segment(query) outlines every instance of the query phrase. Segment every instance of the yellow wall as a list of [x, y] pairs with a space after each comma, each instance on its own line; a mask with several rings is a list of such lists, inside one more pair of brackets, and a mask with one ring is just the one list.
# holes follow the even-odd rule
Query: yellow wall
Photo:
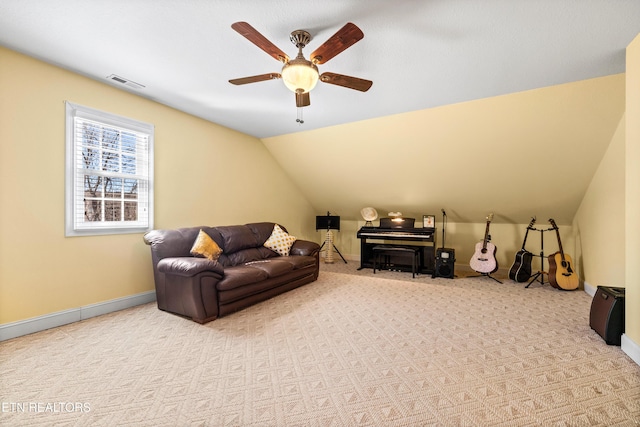
[[[490, 231], [497, 250], [496, 257], [501, 268], [508, 270], [522, 244], [526, 228], [532, 216], [537, 216], [537, 228], [550, 228], [549, 218], [554, 218], [558, 224], [565, 253], [575, 259], [578, 253], [572, 223], [588, 185], [609, 147], [614, 133], [621, 139], [620, 121], [624, 113], [625, 75], [617, 74], [597, 78], [340, 125], [263, 139], [269, 150], [321, 212], [328, 209], [342, 218], [342, 231], [335, 233], [336, 245], [345, 256], [357, 260], [360, 254], [360, 242], [356, 237], [357, 229], [364, 224], [359, 213], [361, 207], [374, 206], [382, 217], [390, 211], [399, 211], [421, 223], [423, 213], [436, 215], [438, 247], [441, 245], [441, 208], [445, 208], [449, 216], [446, 246], [456, 250], [456, 267], [467, 268], [477, 242], [484, 236], [484, 217], [492, 211], [495, 215]], [[544, 255], [548, 255], [559, 249], [555, 232], [544, 232]], [[535, 231], [528, 236], [526, 248], [537, 256], [541, 253], [541, 234]], [[540, 268], [540, 258], [534, 257], [534, 268]], [[618, 165], [613, 168], [620, 173], [624, 170]], [[590, 281], [581, 273], [581, 280]]]
[[425, 213], [439, 216], [441, 208], [445, 208], [451, 222], [480, 224], [490, 212], [495, 212], [495, 223], [527, 225], [532, 215], [545, 222], [552, 216], [560, 226], [570, 226], [591, 178], [598, 166], [624, 113], [625, 101], [625, 74], [607, 76], [388, 116], [267, 138], [262, 141], [320, 212], [329, 210], [345, 220], [361, 221], [360, 209], [372, 205], [382, 217], [392, 210], [420, 220]]
[[623, 118], [591, 182], [574, 219], [573, 224], [575, 247], [572, 251], [577, 272], [594, 288], [599, 285], [621, 287], [625, 287], [625, 166], [625, 119]]
[[162, 105], [0, 47], [0, 232], [0, 324], [12, 322], [153, 290], [149, 248], [143, 242], [141, 234], [64, 238], [65, 138], [65, 100], [155, 124], [155, 228], [167, 228], [182, 226], [238, 224], [263, 220], [280, 222], [299, 237], [316, 238], [312, 224], [315, 213], [304, 196], [285, 174], [259, 140], [177, 111]]
[[626, 230], [626, 276], [626, 290], [625, 335], [640, 347], [640, 281], [637, 267], [640, 259], [640, 193], [639, 188], [640, 176], [640, 117], [640, 35], [627, 47], [626, 58], [626, 187], [626, 216], [625, 220]]

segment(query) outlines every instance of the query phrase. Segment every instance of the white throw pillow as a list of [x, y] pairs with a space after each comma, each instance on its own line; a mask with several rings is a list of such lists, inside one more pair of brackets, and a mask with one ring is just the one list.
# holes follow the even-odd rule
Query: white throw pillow
[[280, 226], [276, 224], [273, 230], [271, 235], [264, 244], [264, 246], [274, 251], [280, 255], [285, 256], [289, 255], [290, 250], [292, 246], [296, 240], [296, 237], [290, 235], [283, 230]]

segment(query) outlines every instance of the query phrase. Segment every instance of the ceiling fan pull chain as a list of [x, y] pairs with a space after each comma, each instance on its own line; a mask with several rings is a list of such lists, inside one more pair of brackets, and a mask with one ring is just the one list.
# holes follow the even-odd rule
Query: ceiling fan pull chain
[[303, 116], [303, 109], [302, 107], [298, 107], [297, 110], [297, 117], [296, 122], [300, 123], [298, 124], [302, 124], [304, 123]]

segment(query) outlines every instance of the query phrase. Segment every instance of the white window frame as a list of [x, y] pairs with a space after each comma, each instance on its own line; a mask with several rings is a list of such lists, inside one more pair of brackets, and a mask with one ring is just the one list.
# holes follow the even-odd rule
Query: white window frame
[[[139, 233], [153, 229], [154, 183], [154, 125], [83, 106], [66, 101], [66, 134], [65, 213], [65, 236], [78, 236]], [[116, 171], [106, 171], [104, 167], [100, 169], [88, 169], [82, 159], [83, 140], [80, 128], [83, 122], [108, 129], [135, 135], [135, 153], [123, 153], [124, 142], [117, 144], [120, 153], [115, 155], [120, 164]], [[119, 198], [111, 198], [105, 190], [96, 199], [103, 212], [98, 220], [89, 221], [85, 217], [85, 176], [87, 172], [101, 180], [105, 178], [120, 182], [121, 194]], [[125, 216], [125, 206], [136, 202], [137, 220], [107, 221], [104, 212], [107, 201], [113, 206], [121, 202], [120, 210], [121, 216]], [[137, 199], [128, 199], [124, 192], [125, 182], [130, 183], [135, 180]], [[135, 156], [135, 167], [123, 172], [125, 156], [130, 162]], [[109, 150], [101, 142], [98, 146], [93, 146], [102, 156]]]

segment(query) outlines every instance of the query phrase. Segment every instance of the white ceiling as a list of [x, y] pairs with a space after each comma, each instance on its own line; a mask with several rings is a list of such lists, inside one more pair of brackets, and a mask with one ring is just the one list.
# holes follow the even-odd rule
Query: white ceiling
[[[378, 117], [624, 72], [625, 48], [640, 31], [640, 1], [636, 0], [367, 0], [281, 0], [263, 1], [213, 0], [4, 0], [0, 1], [0, 44], [107, 83], [107, 76], [115, 74], [145, 86], [140, 90], [124, 89], [222, 125], [260, 138], [292, 133]], [[304, 125], [297, 124], [294, 97], [279, 79], [242, 86], [230, 85], [229, 79], [279, 71], [282, 65], [231, 29], [232, 22], [246, 21], [293, 58], [297, 51], [288, 39], [291, 30], [304, 29], [312, 33], [312, 41], [304, 51], [307, 55], [349, 21], [359, 26], [365, 34], [364, 39], [320, 67], [320, 72], [327, 71], [373, 80], [373, 87], [365, 93], [321, 83], [311, 92], [311, 106], [304, 108]]]

